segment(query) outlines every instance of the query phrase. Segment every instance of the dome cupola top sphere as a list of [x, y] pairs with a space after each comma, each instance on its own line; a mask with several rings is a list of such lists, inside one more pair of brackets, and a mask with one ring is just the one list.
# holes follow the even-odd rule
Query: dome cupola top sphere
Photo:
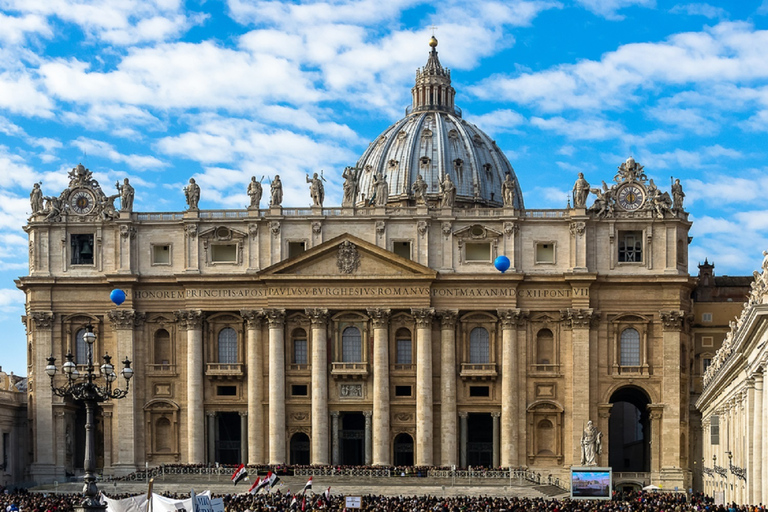
[[[439, 206], [443, 200], [443, 191], [446, 185], [455, 187], [455, 197], [449, 206], [462, 207], [503, 207], [502, 186], [507, 177], [514, 182], [513, 208], [524, 209], [523, 197], [513, 167], [493, 140], [476, 126], [464, 120], [460, 109], [454, 105], [455, 90], [451, 85], [450, 70], [442, 67], [438, 58], [437, 39], [433, 36], [428, 43], [431, 48], [427, 64], [416, 72], [416, 84], [412, 89], [412, 104], [406, 111], [406, 116], [389, 127], [371, 143], [358, 162], [359, 178], [355, 203], [359, 206], [376, 204], [411, 206], [418, 204], [421, 196], [428, 205]], [[385, 193], [387, 197], [385, 202], [380, 196]]]

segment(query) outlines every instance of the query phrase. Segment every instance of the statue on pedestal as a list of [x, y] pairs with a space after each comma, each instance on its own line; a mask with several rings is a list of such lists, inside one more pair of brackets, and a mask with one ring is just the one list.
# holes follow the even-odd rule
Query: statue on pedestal
[[597, 465], [597, 455], [602, 454], [602, 433], [595, 428], [591, 419], [584, 428], [581, 440], [581, 466], [593, 466]]

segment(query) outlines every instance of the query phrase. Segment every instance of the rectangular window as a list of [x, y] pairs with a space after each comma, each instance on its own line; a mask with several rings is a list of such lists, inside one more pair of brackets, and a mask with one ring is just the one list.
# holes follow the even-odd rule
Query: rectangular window
[[297, 364], [304, 365], [308, 364], [308, 360], [307, 339], [298, 339], [294, 340], [293, 347], [293, 364]]
[[642, 262], [642, 231], [625, 231], [619, 232], [618, 249], [618, 262]]
[[469, 397], [490, 397], [490, 390], [489, 386], [470, 386], [469, 391]]
[[291, 392], [292, 396], [308, 396], [308, 386], [306, 385], [292, 385], [291, 388]]
[[407, 259], [411, 259], [411, 241], [394, 241], [392, 251], [397, 255]]
[[712, 313], [710, 312], [706, 313], [703, 313], [702, 316], [702, 322], [708, 323], [712, 322], [713, 318], [712, 317]]
[[489, 262], [491, 259], [491, 243], [479, 243], [473, 242], [465, 244], [465, 251], [466, 261], [478, 261]]
[[74, 265], [94, 265], [94, 234], [71, 234], [71, 263]]
[[702, 339], [702, 347], [713, 347], [713, 337], [711, 336], [703, 336]]
[[288, 257], [291, 258], [299, 255], [305, 252], [306, 248], [306, 241], [293, 241], [288, 243]]
[[713, 445], [719, 445], [719, 416], [714, 415], [711, 417], [710, 428], [710, 437], [711, 435], [710, 444]]
[[412, 364], [412, 344], [410, 339], [400, 339], [396, 341], [397, 354], [396, 355], [396, 364]]
[[706, 372], [712, 361], [711, 358], [703, 358], [702, 361], [702, 373]]
[[551, 264], [555, 263], [555, 244], [552, 242], [538, 242], [535, 247], [535, 255], [537, 264], [544, 263]]
[[168, 265], [171, 263], [170, 250], [170, 245], [152, 245], [152, 265]]
[[211, 246], [211, 261], [214, 263], [233, 263], [237, 261], [237, 246], [234, 244], [217, 244]]
[[410, 386], [395, 386], [395, 396], [398, 397], [411, 397], [412, 395], [412, 387]]
[[235, 386], [217, 386], [217, 395], [220, 396], [236, 396], [237, 394], [237, 387]]

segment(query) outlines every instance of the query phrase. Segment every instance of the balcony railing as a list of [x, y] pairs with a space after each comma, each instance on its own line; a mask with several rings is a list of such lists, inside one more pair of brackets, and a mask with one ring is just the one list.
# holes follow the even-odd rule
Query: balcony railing
[[415, 364], [396, 363], [391, 366], [391, 370], [395, 372], [414, 372], [416, 367]]
[[497, 376], [496, 363], [462, 363], [460, 375], [463, 380], [495, 380]]
[[206, 375], [213, 377], [243, 377], [243, 364], [239, 363], [209, 363], [206, 367]]
[[148, 375], [166, 375], [170, 376], [176, 374], [176, 365], [174, 364], [164, 363], [166, 364], [146, 364], [146, 370]]
[[559, 364], [530, 364], [530, 371], [533, 373], [542, 373], [555, 374], [559, 374], [559, 370], [560, 366]]
[[345, 379], [361, 379], [367, 377], [369, 373], [368, 367], [368, 363], [364, 362], [333, 362], [332, 364], [331, 373], [334, 378]]

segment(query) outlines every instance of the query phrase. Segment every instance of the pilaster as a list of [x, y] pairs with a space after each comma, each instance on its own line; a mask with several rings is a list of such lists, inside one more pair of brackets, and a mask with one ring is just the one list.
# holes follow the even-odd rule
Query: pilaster
[[312, 332], [311, 347], [311, 376], [312, 380], [311, 391], [311, 449], [310, 462], [314, 465], [326, 465], [330, 463], [329, 455], [328, 394], [327, 335], [327, 324], [329, 316], [328, 310], [316, 308], [304, 310], [310, 319]]
[[416, 322], [417, 334], [417, 363], [416, 392], [417, 396], [416, 409], [416, 466], [433, 466], [433, 402], [431, 328], [434, 315], [434, 309], [430, 308], [421, 309], [412, 309], [412, 314]]
[[[371, 318], [373, 329], [373, 431], [372, 440], [373, 446], [372, 465], [391, 465], [389, 444], [390, 430], [390, 396], [388, 327], [391, 310], [382, 308], [370, 308], [366, 311]], [[366, 444], [366, 454], [369, 448]], [[370, 421], [366, 416], [366, 422]]]
[[262, 328], [264, 315], [263, 310], [240, 310], [241, 316], [246, 320], [247, 338], [246, 354], [247, 362], [247, 391], [248, 407], [247, 438], [248, 456], [247, 460], [249, 465], [265, 464], [264, 449], [263, 400], [264, 394], [263, 371], [263, 353]]
[[31, 329], [31, 345], [34, 351], [32, 380], [35, 387], [34, 414], [35, 422], [33, 426], [34, 437], [32, 441], [33, 461], [30, 471], [33, 477], [38, 481], [51, 481], [64, 473], [63, 467], [56, 468], [54, 457], [54, 439], [50, 433], [54, 432], [54, 418], [52, 405], [53, 397], [49, 379], [45, 371], [47, 354], [54, 354], [52, 339], [54, 313], [47, 311], [34, 311], [29, 313], [28, 318]]
[[285, 309], [265, 309], [264, 312], [269, 324], [269, 464], [284, 464], [286, 457], [285, 385], [285, 356], [284, 335]]
[[441, 330], [441, 373], [440, 377], [441, 385], [441, 466], [452, 466], [457, 464], [457, 403], [455, 330], [458, 314], [457, 310], [442, 310], [437, 313], [440, 320]]
[[518, 447], [519, 443], [519, 398], [517, 376], [518, 361], [517, 346], [517, 326], [523, 315], [520, 309], [499, 309], [497, 312], [501, 321], [502, 329], [501, 407], [500, 456], [500, 466], [505, 467], [519, 467]]
[[204, 370], [203, 363], [204, 359], [202, 334], [203, 314], [201, 310], [182, 310], [176, 312], [176, 318], [187, 332], [187, 461], [191, 464], [200, 464], [205, 462], [205, 439], [203, 383]]

